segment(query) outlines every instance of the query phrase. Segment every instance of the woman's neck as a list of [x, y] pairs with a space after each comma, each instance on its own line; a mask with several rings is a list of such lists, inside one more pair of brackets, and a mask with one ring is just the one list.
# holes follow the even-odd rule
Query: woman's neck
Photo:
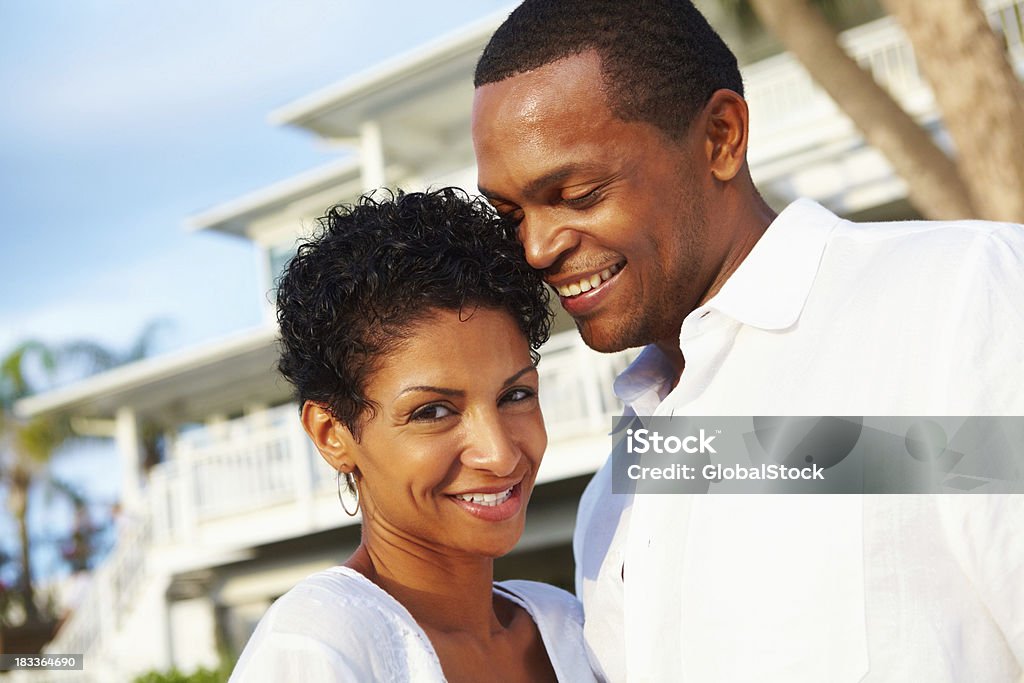
[[383, 589], [402, 604], [425, 631], [440, 633], [461, 633], [486, 640], [504, 628], [503, 620], [496, 614], [493, 593], [493, 558], [467, 556], [455, 557], [437, 552], [430, 548], [407, 543], [390, 542], [364, 535], [363, 542], [345, 565], [358, 571]]

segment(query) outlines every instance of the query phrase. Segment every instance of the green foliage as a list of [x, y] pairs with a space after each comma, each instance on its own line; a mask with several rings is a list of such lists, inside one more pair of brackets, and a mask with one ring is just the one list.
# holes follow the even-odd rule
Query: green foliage
[[133, 679], [132, 683], [226, 683], [230, 675], [231, 667], [225, 662], [215, 669], [200, 668], [189, 674], [185, 674], [176, 668], [164, 671], [153, 670], [140, 675]]
[[39, 341], [28, 341], [20, 344], [4, 356], [0, 362], [0, 406], [7, 411], [15, 401], [31, 393], [31, 385], [25, 369], [31, 361], [37, 362], [40, 370], [51, 376], [54, 371], [57, 363], [55, 352]]

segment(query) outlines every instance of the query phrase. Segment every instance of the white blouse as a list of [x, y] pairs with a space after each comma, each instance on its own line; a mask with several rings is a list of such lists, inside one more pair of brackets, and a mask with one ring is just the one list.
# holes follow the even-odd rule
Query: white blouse
[[[426, 634], [398, 601], [357, 571], [339, 565], [306, 578], [270, 606], [248, 642], [230, 678], [230, 683], [277, 683], [281, 681], [432, 682], [445, 681], [440, 662]], [[530, 581], [508, 581], [495, 584], [495, 591], [524, 608], [534, 619], [559, 681], [594, 681], [583, 646], [581, 607], [574, 596], [553, 586]]]

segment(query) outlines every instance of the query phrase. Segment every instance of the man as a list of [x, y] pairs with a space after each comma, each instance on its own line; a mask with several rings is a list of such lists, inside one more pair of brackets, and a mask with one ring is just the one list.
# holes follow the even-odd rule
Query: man
[[[478, 63], [472, 127], [481, 191], [517, 228], [528, 258], [556, 291], [587, 344], [603, 353], [646, 344], [637, 361], [616, 381], [616, 393], [638, 415], [1024, 415], [1024, 229], [1020, 226], [967, 222], [854, 225], [803, 199], [776, 215], [755, 191], [747, 164], [748, 117], [735, 58], [698, 12], [686, 1], [525, 1], [496, 32]], [[1020, 496], [613, 496], [608, 464], [593, 479], [581, 503], [576, 535], [577, 591], [584, 603], [588, 649], [595, 670], [609, 680], [778, 681], [1016, 680], [1024, 666], [1024, 512]]]

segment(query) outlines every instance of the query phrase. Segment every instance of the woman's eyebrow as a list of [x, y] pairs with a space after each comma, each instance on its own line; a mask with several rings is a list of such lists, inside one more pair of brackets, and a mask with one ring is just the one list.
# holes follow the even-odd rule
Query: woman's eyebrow
[[536, 373], [536, 367], [531, 364], [526, 366], [504, 381], [503, 386], [507, 386], [513, 383], [525, 374], [530, 373], [528, 372], [532, 371]]
[[[463, 390], [455, 389], [430, 385], [414, 385], [403, 388], [397, 396], [401, 396], [407, 393], [414, 392], [423, 392], [440, 394], [445, 396], [458, 397], [464, 397], [467, 393]], [[503, 382], [502, 386], [507, 386], [513, 383], [525, 374], [532, 371], [536, 373], [536, 368], [531, 364], [526, 366], [508, 378]]]
[[416, 385], [403, 388], [399, 393], [398, 397], [410, 392], [423, 392], [436, 393], [447, 396], [460, 397], [465, 396], [465, 391], [442, 387], [427, 385]]

